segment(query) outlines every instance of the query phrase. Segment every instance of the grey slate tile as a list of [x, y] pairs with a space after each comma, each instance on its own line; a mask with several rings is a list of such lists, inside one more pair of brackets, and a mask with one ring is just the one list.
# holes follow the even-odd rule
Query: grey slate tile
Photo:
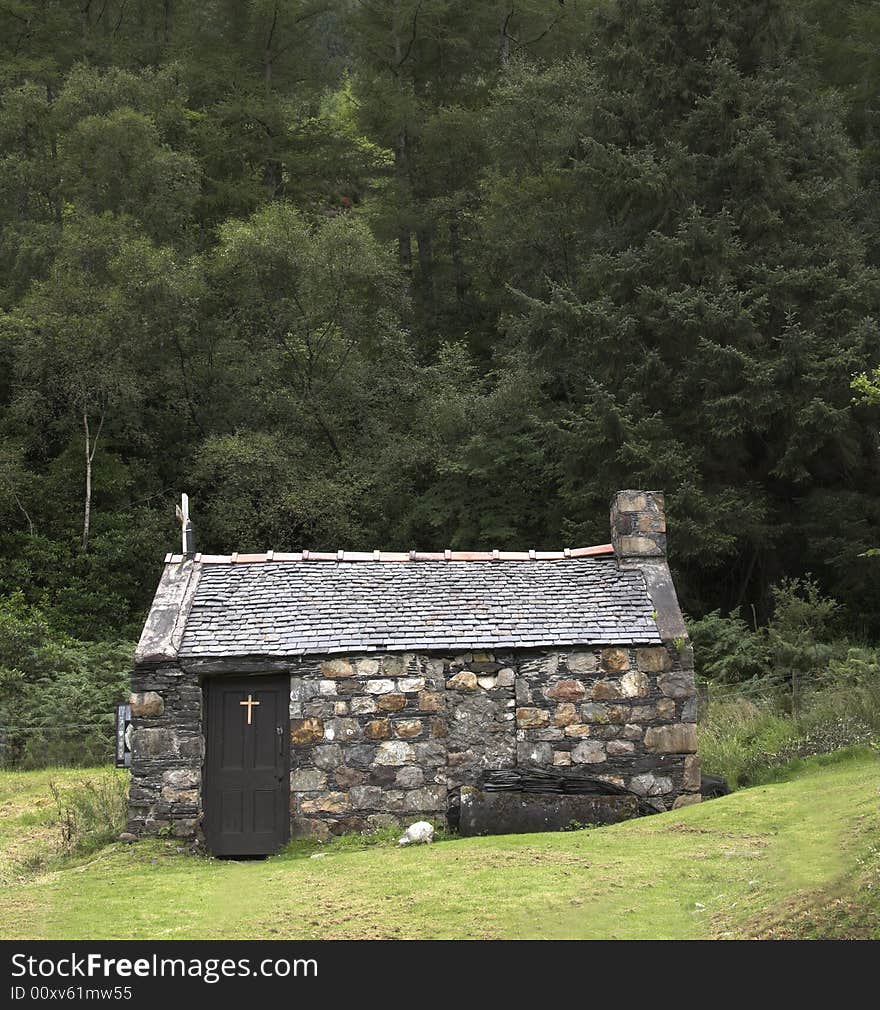
[[212, 565], [203, 567], [183, 638], [182, 656], [293, 655], [337, 651], [440, 649], [468, 650], [507, 647], [556, 647], [568, 644], [648, 644], [660, 642], [643, 578], [638, 570], [619, 570], [612, 558], [585, 558], [563, 561], [439, 562], [414, 565], [361, 562], [314, 563], [300, 562]]

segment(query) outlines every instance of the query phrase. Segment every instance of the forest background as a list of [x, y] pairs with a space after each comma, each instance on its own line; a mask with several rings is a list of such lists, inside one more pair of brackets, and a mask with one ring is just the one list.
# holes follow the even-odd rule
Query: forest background
[[609, 496], [620, 487], [654, 487], [667, 492], [671, 562], [705, 677], [767, 691], [798, 677], [877, 684], [880, 628], [878, 415], [880, 207], [880, 6], [869, 0], [485, 0], [205, 0], [6, 0], [0, 4], [0, 721], [6, 764], [103, 758], [114, 702], [124, 697], [128, 662], [166, 552], [176, 547], [175, 500], [189, 491], [200, 550], [553, 547], [607, 542]]

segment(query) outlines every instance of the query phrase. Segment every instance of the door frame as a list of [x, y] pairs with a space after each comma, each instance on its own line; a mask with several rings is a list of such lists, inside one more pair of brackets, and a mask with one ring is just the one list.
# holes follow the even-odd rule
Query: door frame
[[[211, 738], [211, 691], [212, 685], [234, 680], [251, 681], [277, 681], [283, 692], [283, 697], [287, 703], [283, 704], [282, 755], [283, 776], [280, 790], [283, 794], [285, 815], [282, 822], [282, 837], [276, 851], [285, 846], [291, 837], [290, 786], [291, 757], [289, 700], [290, 692], [290, 676], [277, 671], [264, 671], [256, 672], [229, 670], [228, 672], [206, 675], [201, 679], [202, 705], [202, 731], [203, 749], [201, 775], [200, 798], [202, 836], [207, 848], [211, 851], [206, 829], [208, 816], [211, 775], [209, 755], [209, 745]], [[251, 852], [238, 854], [243, 856], [254, 855], [270, 855], [274, 853]], [[233, 854], [218, 854], [224, 857], [234, 858]]]

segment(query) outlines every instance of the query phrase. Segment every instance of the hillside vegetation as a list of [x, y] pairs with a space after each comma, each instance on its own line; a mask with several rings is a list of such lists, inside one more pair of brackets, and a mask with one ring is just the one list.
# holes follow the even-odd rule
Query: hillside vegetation
[[191, 493], [198, 545], [204, 550], [563, 547], [608, 540], [607, 500], [620, 487], [653, 487], [666, 491], [677, 583], [686, 611], [769, 615], [773, 584], [813, 572], [824, 591], [849, 608], [853, 634], [880, 635], [880, 586], [869, 550], [880, 541], [879, 402], [871, 376], [880, 359], [878, 327], [880, 16], [874, 0], [485, 0], [217, 0], [211, 4], [18, 0], [0, 6], [0, 464], [0, 597], [20, 591], [60, 634], [108, 642], [136, 638], [165, 553], [178, 543], [173, 508], [181, 490]]
[[379, 843], [349, 836], [325, 845], [294, 843], [284, 854], [262, 861], [224, 861], [188, 854], [172, 839], [159, 839], [128, 846], [114, 842], [86, 855], [53, 855], [59, 832], [49, 783], [56, 780], [63, 791], [112, 773], [103, 770], [0, 773], [0, 876], [0, 934], [5, 938], [634, 938], [828, 937], [880, 938], [880, 763], [871, 752], [853, 750], [805, 761], [789, 780], [743, 790], [723, 799], [611, 827], [550, 834], [443, 840], [431, 846], [398, 850], [388, 838]]

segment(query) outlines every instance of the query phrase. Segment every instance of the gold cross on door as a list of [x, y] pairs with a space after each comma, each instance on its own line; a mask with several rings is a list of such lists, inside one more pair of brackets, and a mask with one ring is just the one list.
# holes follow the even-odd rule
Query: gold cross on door
[[252, 710], [254, 706], [260, 705], [260, 701], [254, 701], [251, 694], [249, 694], [246, 701], [241, 701], [239, 704], [247, 707], [247, 724], [252, 725]]

